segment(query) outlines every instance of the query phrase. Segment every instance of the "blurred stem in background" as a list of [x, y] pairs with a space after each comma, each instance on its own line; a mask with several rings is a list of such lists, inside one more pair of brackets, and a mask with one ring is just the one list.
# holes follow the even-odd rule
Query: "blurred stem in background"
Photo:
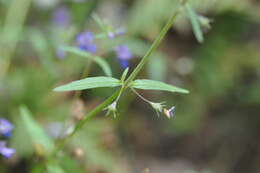
[[23, 28], [23, 27], [26, 17], [28, 11], [31, 3], [31, 0], [13, 0], [11, 3], [6, 16], [4, 26], [2, 31], [0, 34], [1, 39], [0, 46], [0, 59], [1, 57], [0, 66], [0, 80], [4, 78], [9, 68], [11, 61], [12, 56], [16, 48], [17, 43], [19, 39], [19, 35]]
[[78, 122], [74, 128], [71, 133], [69, 133], [67, 137], [61, 140], [57, 145], [53, 152], [49, 157], [49, 161], [52, 161], [60, 150], [62, 150], [62, 149], [68, 140], [69, 139], [75, 135], [78, 131], [82, 129], [82, 128], [86, 123], [87, 122], [97, 115], [98, 113], [102, 111], [118, 98], [118, 97], [127, 87], [136, 77], [150, 58], [152, 53], [158, 48], [161, 42], [166, 35], [169, 30], [172, 26], [175, 20], [186, 1], [184, 1], [175, 11], [171, 17], [169, 19], [152, 45], [134, 70], [125, 82], [121, 89], [118, 90], [102, 103], [87, 114], [83, 119]]

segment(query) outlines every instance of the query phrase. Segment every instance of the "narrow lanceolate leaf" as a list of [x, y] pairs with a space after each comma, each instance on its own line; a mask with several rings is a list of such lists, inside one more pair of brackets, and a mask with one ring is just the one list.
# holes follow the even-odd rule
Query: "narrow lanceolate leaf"
[[66, 47], [62, 47], [63, 50], [70, 53], [76, 54], [78, 55], [92, 60], [98, 64], [107, 76], [112, 76], [112, 72], [110, 67], [108, 63], [101, 57], [93, 55], [85, 51], [83, 51], [77, 48], [65, 46]]
[[204, 41], [203, 34], [203, 32], [202, 32], [199, 20], [199, 17], [190, 5], [189, 3], [186, 3], [185, 8], [186, 10], [191, 23], [193, 31], [198, 42], [201, 43]]
[[82, 90], [95, 88], [106, 87], [116, 87], [121, 85], [121, 84], [120, 80], [110, 77], [88, 77], [90, 78], [81, 79], [83, 80], [74, 81], [68, 84], [64, 85], [61, 86], [54, 89], [54, 91], [67, 91]]
[[132, 82], [130, 86], [137, 89], [150, 90], [157, 90], [173, 92], [184, 93], [189, 93], [189, 91], [188, 90], [173, 86], [162, 82], [158, 81], [144, 79], [142, 80], [136, 80]]
[[38, 151], [38, 154], [45, 155], [47, 151], [47, 153], [49, 153], [53, 150], [54, 146], [54, 142], [52, 140], [45, 132], [41, 127], [33, 118], [27, 107], [23, 106], [21, 107], [20, 108], [20, 113], [24, 124], [27, 129], [26, 129], [31, 138], [33, 144], [35, 147], [37, 153]]

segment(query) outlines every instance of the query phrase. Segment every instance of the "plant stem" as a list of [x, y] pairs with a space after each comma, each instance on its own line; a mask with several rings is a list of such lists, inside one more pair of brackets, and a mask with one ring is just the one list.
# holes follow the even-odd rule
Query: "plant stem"
[[140, 94], [133, 88], [130, 89], [139, 97], [144, 101], [150, 104], [152, 102], [150, 101], [145, 98]]
[[66, 144], [67, 140], [73, 136], [83, 127], [85, 123], [94, 117], [100, 112], [102, 111], [114, 101], [128, 86], [135, 78], [144, 66], [150, 57], [150, 56], [158, 47], [168, 31], [172, 26], [176, 18], [180, 11], [178, 10], [181, 8], [178, 8], [169, 19], [156, 39], [153, 43], [151, 47], [131, 74], [125, 82], [124, 86], [113, 94], [102, 103], [95, 108], [86, 115], [83, 119], [78, 122], [72, 132], [58, 144], [53, 152], [50, 156], [50, 159], [56, 155], [64, 146]]
[[114, 101], [118, 96], [120, 92], [120, 90], [117, 91], [102, 103], [99, 105], [94, 109], [87, 114], [84, 118], [85, 119], [80, 120], [76, 125], [71, 133], [63, 139], [57, 144], [55, 149], [54, 150], [51, 154], [49, 159], [51, 159], [63, 148], [67, 141], [69, 139], [75, 135], [84, 125], [87, 121], [93, 118], [98, 113], [102, 111]]
[[147, 62], [151, 54], [156, 50], [167, 33], [172, 26], [175, 20], [179, 13], [179, 9], [177, 9], [177, 11], [171, 16], [166, 24], [150, 48], [141, 60], [140, 62], [134, 70], [129, 77], [126, 82], [126, 85], [133, 81], [134, 79], [138, 74]]

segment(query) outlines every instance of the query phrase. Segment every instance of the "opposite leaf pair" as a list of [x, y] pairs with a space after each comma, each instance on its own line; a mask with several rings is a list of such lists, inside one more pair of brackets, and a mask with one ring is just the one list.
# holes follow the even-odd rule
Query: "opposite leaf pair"
[[[121, 80], [114, 78], [110, 77], [106, 77], [100, 76], [102, 77], [91, 77], [80, 80], [74, 81], [68, 84], [60, 86], [54, 89], [54, 91], [62, 92], [63, 91], [70, 91], [81, 90], [97, 88], [106, 87], [114, 87], [121, 86], [124, 84]], [[135, 80], [129, 84], [129, 87], [138, 89], [149, 90], [158, 90], [165, 91], [182, 93], [186, 94], [190, 92], [188, 90], [173, 86], [159, 81], [144, 79], [137, 79], [139, 80]]]
[[[91, 77], [80, 80], [74, 81], [68, 84], [60, 86], [54, 89], [54, 91], [59, 91], [57, 92], [66, 91], [70, 91], [81, 90], [97, 88], [106, 87], [116, 87], [120, 86], [126, 88], [128, 87], [134, 90], [134, 89], [151, 90], [157, 90], [173, 92], [181, 93], [186, 94], [190, 92], [188, 90], [177, 87], [158, 81], [145, 79], [141, 79], [135, 80], [131, 82], [126, 86], [124, 81], [125, 81], [127, 70], [122, 74], [121, 80], [115, 78], [109, 77], [102, 77], [104, 76], [98, 77]], [[164, 112], [165, 114], [168, 118], [172, 117], [169, 109], [167, 115], [167, 111], [165, 108]], [[113, 108], [116, 110], [115, 105]], [[159, 112], [156, 108], [157, 113]], [[159, 111], [160, 112], [162, 112], [162, 110]], [[153, 105], [152, 106], [154, 109]]]

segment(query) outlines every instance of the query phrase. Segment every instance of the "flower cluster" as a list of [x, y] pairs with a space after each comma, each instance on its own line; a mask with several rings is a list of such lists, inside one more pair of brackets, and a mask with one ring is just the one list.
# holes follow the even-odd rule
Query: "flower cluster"
[[[94, 42], [95, 37], [93, 33], [89, 31], [85, 31], [78, 34], [76, 38], [76, 44], [78, 48], [84, 51], [94, 54], [97, 52], [97, 46]], [[123, 69], [127, 68], [129, 65], [129, 61], [133, 56], [128, 46], [124, 45], [120, 45], [115, 48], [115, 51], [120, 64]], [[109, 38], [115, 38], [116, 36], [124, 34], [124, 31], [119, 30], [115, 32], [110, 32], [108, 35]]]
[[[75, 43], [76, 45], [80, 50], [88, 52], [92, 54], [96, 54], [97, 52], [97, 46], [95, 43], [95, 39], [99, 38], [93, 33], [89, 31], [83, 31], [78, 34], [75, 39]], [[55, 10], [53, 14], [52, 19], [54, 25], [60, 28], [67, 28], [71, 23], [71, 19], [70, 12], [68, 8], [64, 6], [61, 6]], [[125, 45], [119, 45], [114, 49], [120, 64], [123, 69], [127, 68], [129, 65], [129, 60], [133, 57], [131, 52], [129, 48]], [[100, 22], [104, 26], [103, 30], [105, 34], [104, 36], [110, 39], [114, 39], [119, 36], [124, 35], [127, 31], [123, 28], [115, 28], [106, 23], [100, 19], [96, 15], [96, 20]], [[66, 55], [66, 52], [61, 48], [63, 47], [58, 47], [56, 50], [56, 54], [59, 59], [64, 59]], [[79, 1], [77, 0], [77, 2], [81, 2], [81, 0]]]
[[[2, 138], [7, 138], [11, 137], [13, 128], [14, 128], [12, 124], [7, 120], [3, 118], [0, 118], [0, 136], [4, 137]], [[11, 158], [15, 152], [15, 149], [7, 147], [7, 142], [3, 140], [0, 140], [0, 154], [4, 156], [6, 158]]]

